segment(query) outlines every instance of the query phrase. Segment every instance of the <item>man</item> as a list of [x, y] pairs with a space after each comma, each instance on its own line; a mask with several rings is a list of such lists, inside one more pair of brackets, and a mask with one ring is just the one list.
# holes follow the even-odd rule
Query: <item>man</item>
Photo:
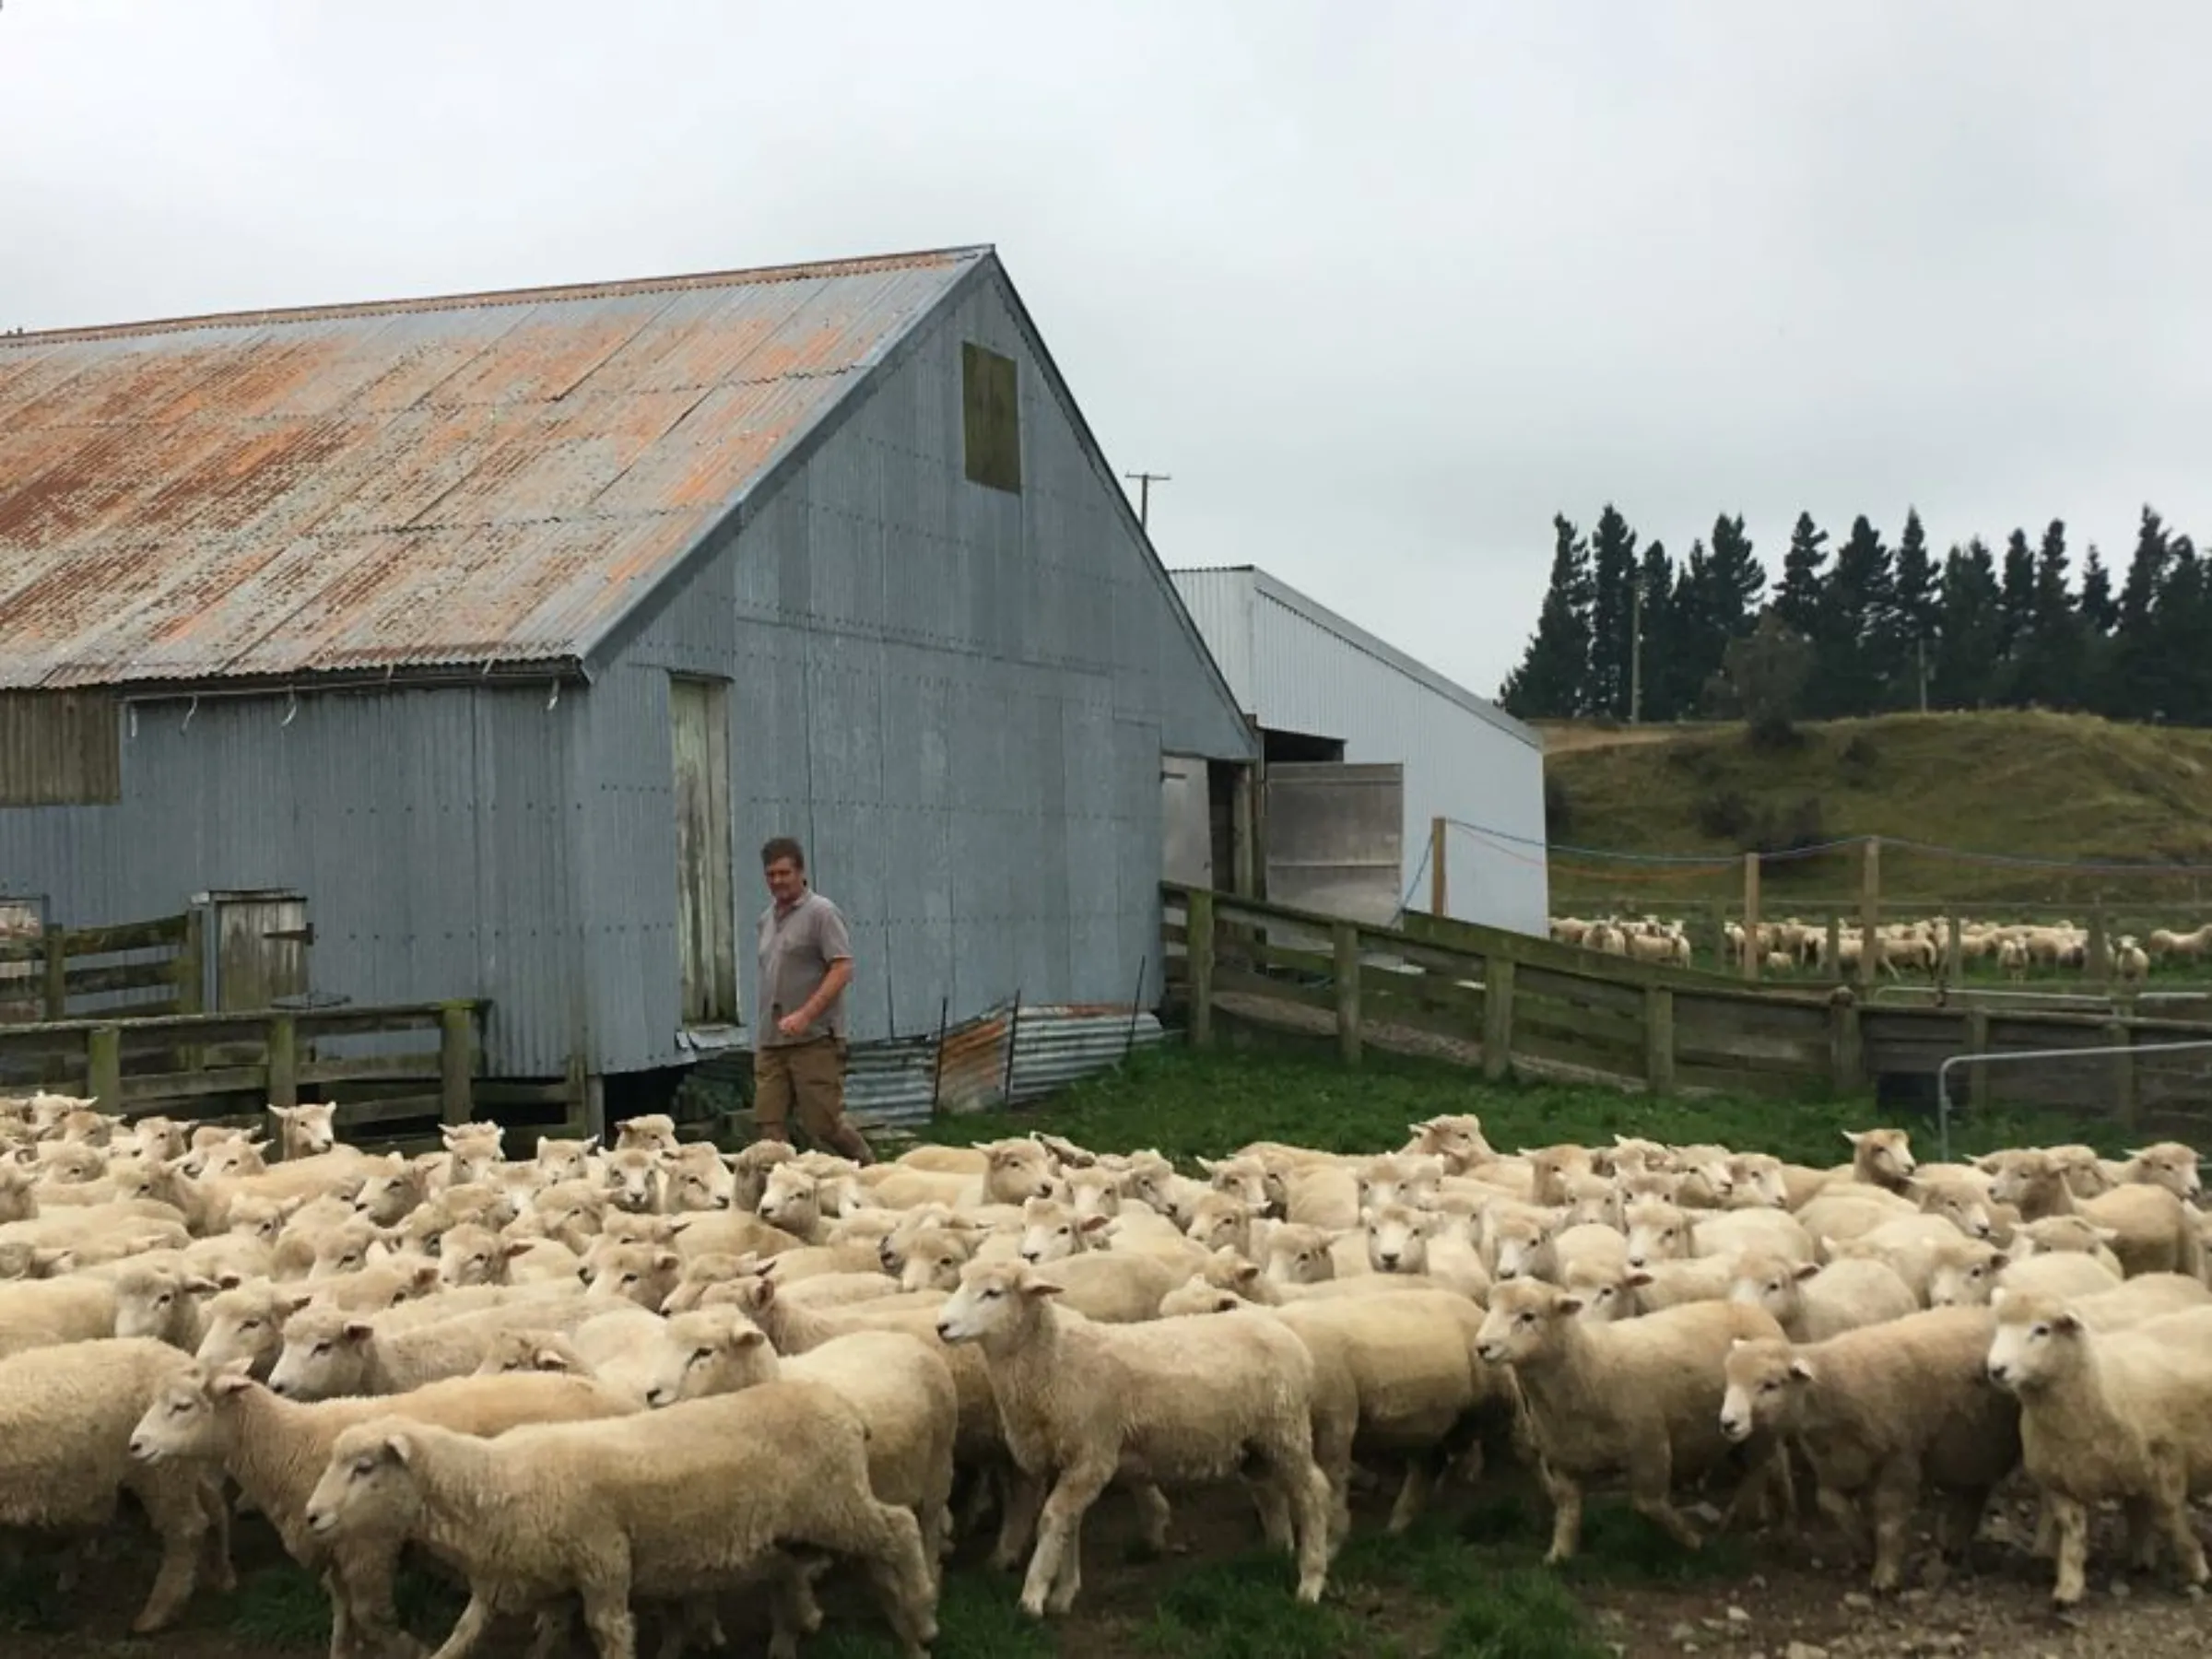
[[870, 1145], [843, 1117], [842, 1076], [846, 1048], [843, 994], [852, 978], [853, 964], [847, 926], [837, 907], [808, 886], [802, 847], [794, 839], [779, 836], [767, 841], [761, 851], [764, 877], [773, 900], [759, 918], [759, 968], [755, 1029], [755, 1117], [758, 1138], [788, 1143], [792, 1115], [815, 1145], [868, 1165], [876, 1160]]

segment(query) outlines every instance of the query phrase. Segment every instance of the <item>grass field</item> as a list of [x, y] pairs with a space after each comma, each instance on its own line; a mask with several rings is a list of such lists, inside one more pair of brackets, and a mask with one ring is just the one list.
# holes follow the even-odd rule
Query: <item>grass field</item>
[[[1366, 1498], [1321, 1608], [1295, 1605], [1288, 1560], [1253, 1552], [1251, 1510], [1233, 1492], [1177, 1506], [1177, 1535], [1191, 1538], [1191, 1553], [1163, 1561], [1142, 1559], [1111, 1496], [1087, 1531], [1084, 1595], [1074, 1617], [1040, 1628], [1016, 1610], [1017, 1579], [963, 1560], [947, 1577], [938, 1659], [1040, 1659], [1146, 1654], [1171, 1659], [1405, 1659], [1441, 1653], [1474, 1659], [1609, 1659], [1614, 1640], [1675, 1616], [1647, 1609], [1696, 1592], [1736, 1597], [1751, 1569], [1744, 1541], [1724, 1539], [1688, 1556], [1617, 1502], [1592, 1503], [1583, 1558], [1563, 1572], [1539, 1565], [1547, 1512], [1531, 1487], [1501, 1475], [1477, 1489], [1441, 1492], [1427, 1521], [1403, 1539], [1380, 1536], [1378, 1500]], [[952, 1144], [1043, 1128], [1100, 1150], [1155, 1147], [1183, 1165], [1263, 1136], [1350, 1152], [1401, 1145], [1410, 1122], [1441, 1112], [1476, 1112], [1500, 1149], [1623, 1135], [1724, 1143], [1818, 1164], [1842, 1161], [1841, 1130], [1876, 1122], [1870, 1103], [1844, 1101], [1798, 1105], [1632, 1098], [1604, 1089], [1488, 1085], [1457, 1067], [1374, 1053], [1358, 1069], [1265, 1048], [1198, 1055], [1171, 1046], [1078, 1086], [1036, 1110], [939, 1120], [927, 1136]], [[135, 1554], [112, 1583], [62, 1599], [31, 1572], [0, 1577], [0, 1650], [25, 1659], [87, 1659], [121, 1651], [159, 1652], [175, 1659], [303, 1659], [327, 1646], [327, 1607], [314, 1583], [278, 1556], [258, 1522], [239, 1527], [241, 1588], [230, 1597], [199, 1596], [184, 1629], [152, 1647], [112, 1640], [146, 1583], [147, 1562]], [[2021, 1141], [2082, 1139], [2085, 1126], [2071, 1121], [2006, 1115], [1960, 1122], [1957, 1142], [1964, 1151]], [[827, 1659], [891, 1653], [875, 1621], [839, 1618], [842, 1596], [831, 1597], [832, 1623], [806, 1651]], [[409, 1575], [403, 1596], [418, 1631], [447, 1629], [459, 1603], [448, 1587]]]
[[[1738, 725], [1606, 731], [1592, 727], [1547, 728], [1547, 773], [1566, 797], [1566, 823], [1554, 841], [1591, 848], [1654, 853], [1735, 853], [1766, 830], [1816, 841], [1865, 835], [1905, 838], [1945, 847], [2050, 860], [2212, 863], [2212, 731], [2119, 724], [2088, 716], [2011, 712], [1894, 716], [1803, 726], [1800, 746], [1781, 752], [1754, 751]], [[2148, 912], [2205, 898], [2187, 878], [2100, 875], [2090, 878], [1884, 850], [1883, 891], [1898, 900], [2083, 903], [2099, 897]], [[1847, 899], [1856, 893], [1856, 872], [1844, 857], [1770, 865], [1769, 892]], [[1703, 884], [1653, 877], [1640, 882], [1654, 910], [1690, 897], [1724, 898], [1735, 891], [1729, 877]], [[1554, 873], [1555, 890], [1571, 893], [1575, 883]]]

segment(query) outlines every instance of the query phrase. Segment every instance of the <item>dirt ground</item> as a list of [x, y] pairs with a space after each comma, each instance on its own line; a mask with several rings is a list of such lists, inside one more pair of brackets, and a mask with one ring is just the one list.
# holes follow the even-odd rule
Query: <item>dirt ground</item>
[[[1824, 1534], [1800, 1547], [1769, 1535], [1742, 1541], [1742, 1573], [1684, 1583], [1603, 1583], [1582, 1593], [1598, 1635], [1624, 1659], [1894, 1659], [1955, 1655], [1961, 1659], [2204, 1659], [2212, 1653], [2212, 1607], [2159, 1576], [2114, 1584], [2110, 1527], [2099, 1530], [2088, 1598], [2074, 1615], [2054, 1616], [2048, 1606], [2048, 1570], [2007, 1539], [2031, 1532], [2032, 1512], [2018, 1503], [1997, 1509], [1969, 1571], [1940, 1590], [1915, 1589], [1877, 1600], [1840, 1562], [1818, 1559]], [[30, 1618], [21, 1606], [0, 1610], [0, 1654], [8, 1659], [114, 1659], [125, 1653], [172, 1659], [308, 1659], [327, 1650], [324, 1638], [279, 1640], [238, 1630], [235, 1604], [202, 1592], [182, 1628], [151, 1639], [129, 1639], [126, 1626], [152, 1577], [150, 1550], [136, 1543], [66, 1597], [45, 1600]], [[1124, 1559], [1135, 1530], [1125, 1503], [1110, 1494], [1087, 1529], [1085, 1590], [1076, 1616], [1053, 1625], [1051, 1649], [1069, 1659], [1117, 1659], [1147, 1650], [1138, 1636], [1165, 1589], [1191, 1564], [1232, 1554], [1250, 1540], [1250, 1512], [1233, 1498], [1178, 1503], [1176, 1532], [1190, 1554], [1147, 1564]], [[1338, 1593], [1339, 1600], [1408, 1653], [1441, 1653], [1383, 1597], [1357, 1589]], [[235, 1558], [247, 1585], [282, 1562], [272, 1537], [256, 1521], [239, 1527]], [[959, 1641], [950, 1633], [934, 1650], [939, 1659], [981, 1659], [1005, 1652], [997, 1641]], [[512, 1625], [482, 1651], [499, 1659], [523, 1653], [528, 1630]], [[734, 1618], [732, 1653], [759, 1652], [754, 1632]], [[826, 1584], [833, 1626], [808, 1647], [830, 1641], [846, 1598]]]

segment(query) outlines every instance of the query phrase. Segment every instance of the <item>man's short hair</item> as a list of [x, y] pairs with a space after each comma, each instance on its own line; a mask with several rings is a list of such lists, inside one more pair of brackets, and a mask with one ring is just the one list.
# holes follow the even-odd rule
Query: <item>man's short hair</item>
[[763, 869], [782, 860], [789, 860], [802, 873], [806, 868], [806, 860], [800, 842], [794, 838], [787, 836], [777, 836], [767, 841], [761, 848], [761, 861]]

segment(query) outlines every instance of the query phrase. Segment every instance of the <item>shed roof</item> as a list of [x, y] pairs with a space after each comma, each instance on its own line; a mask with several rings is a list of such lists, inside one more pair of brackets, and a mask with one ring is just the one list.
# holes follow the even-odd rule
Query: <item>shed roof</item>
[[582, 664], [600, 641], [974, 267], [994, 254], [977, 246], [872, 259], [616, 283], [207, 317], [0, 337], [0, 688], [138, 686]]

